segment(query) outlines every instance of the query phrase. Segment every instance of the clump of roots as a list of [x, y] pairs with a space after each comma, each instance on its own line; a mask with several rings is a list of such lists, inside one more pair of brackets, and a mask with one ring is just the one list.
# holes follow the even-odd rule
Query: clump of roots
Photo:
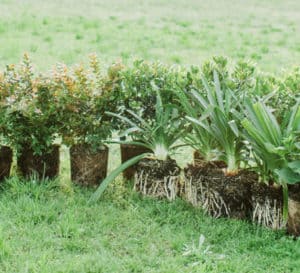
[[196, 207], [200, 207], [207, 213], [213, 217], [218, 218], [224, 215], [230, 216], [229, 209], [221, 195], [216, 191], [208, 186], [207, 183], [202, 183], [202, 181], [198, 180], [197, 186], [193, 185], [193, 178], [185, 178], [185, 194], [186, 198], [192, 205]]
[[267, 185], [263, 183], [254, 183], [252, 186], [252, 202], [251, 200], [252, 206], [252, 221], [264, 226], [274, 229], [281, 229], [286, 226], [286, 222], [283, 218], [283, 202], [282, 191], [281, 187], [276, 187], [272, 185]]
[[138, 163], [137, 169], [135, 177], [134, 189], [144, 195], [160, 198], [166, 198], [171, 201], [174, 200], [180, 191], [180, 169], [174, 160], [169, 159], [166, 161], [157, 160], [149, 159], [144, 159]]
[[267, 227], [274, 229], [281, 229], [285, 227], [286, 223], [283, 218], [282, 210], [282, 206], [281, 202], [275, 199], [276, 200], [270, 200], [267, 196], [264, 203], [259, 203], [254, 200], [253, 199], [252, 207], [253, 205], [252, 221], [264, 226]]

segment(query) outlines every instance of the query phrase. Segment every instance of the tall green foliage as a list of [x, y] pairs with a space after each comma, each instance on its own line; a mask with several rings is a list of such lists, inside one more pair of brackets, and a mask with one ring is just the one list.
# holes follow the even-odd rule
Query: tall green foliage
[[271, 179], [283, 186], [285, 203], [285, 216], [287, 209], [287, 184], [294, 184], [300, 182], [300, 113], [299, 101], [295, 105], [282, 123], [279, 123], [269, 107], [262, 102], [253, 103], [249, 100], [246, 105], [246, 118], [241, 122], [246, 132], [245, 136], [250, 143], [253, 149], [253, 152], [257, 160], [257, 164], [260, 168], [260, 172], [264, 180]]
[[239, 121], [241, 118], [241, 114], [236, 110], [240, 107], [239, 102], [233, 91], [228, 88], [224, 89], [221, 89], [217, 72], [214, 72], [214, 89], [210, 86], [205, 77], [201, 78], [207, 94], [203, 94], [196, 89], [191, 92], [193, 97], [194, 107], [198, 107], [202, 113], [199, 118], [195, 118], [195, 116], [188, 116], [187, 119], [195, 125], [200, 127], [199, 129], [205, 131], [205, 139], [207, 139], [211, 142], [214, 142], [220, 153], [219, 159], [223, 160], [227, 165], [227, 175], [237, 174], [241, 160], [243, 145], [242, 135], [240, 134]]

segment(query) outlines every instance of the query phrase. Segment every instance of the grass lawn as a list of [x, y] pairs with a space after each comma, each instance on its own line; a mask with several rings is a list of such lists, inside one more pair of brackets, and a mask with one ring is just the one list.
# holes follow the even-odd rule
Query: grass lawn
[[125, 0], [107, 0], [103, 1], [91, 0], [54, 0], [50, 1], [30, 0], [0, 0], [0, 66], [13, 62], [18, 62], [24, 51], [28, 52], [41, 69], [46, 70], [59, 61], [74, 63], [85, 59], [90, 52], [97, 52], [106, 63], [121, 57], [125, 62], [135, 57], [144, 58], [150, 60], [158, 59], [168, 63], [193, 64], [199, 64], [204, 60], [214, 55], [227, 55], [235, 60], [244, 59], [250, 59], [257, 63], [262, 70], [276, 72], [295, 64], [299, 64], [300, 54], [300, 2], [296, 0], [251, 0], [247, 1], [235, 0], [212, 0], [208, 1], [200, 0], [155, 0], [147, 1]]
[[[126, 187], [117, 184], [107, 192], [103, 200], [95, 205], [86, 204], [93, 191], [73, 188], [62, 180], [39, 186], [33, 182], [22, 184], [14, 177], [5, 188], [0, 197], [1, 222], [0, 235], [0, 272], [72, 273], [129, 272], [233, 272], [299, 272], [300, 264], [300, 240], [294, 241], [280, 232], [274, 232], [239, 221], [221, 219], [217, 220], [203, 215], [201, 211], [191, 207], [181, 200], [172, 203], [142, 198]], [[206, 239], [199, 245], [199, 238], [202, 234]]]
[[[5, 183], [0, 193], [0, 273], [41, 273], [160, 272], [164, 273], [185, 272], [279, 272], [300, 272], [300, 240], [295, 241], [281, 232], [275, 232], [241, 221], [210, 218], [181, 200], [171, 203], [141, 197], [131, 190], [131, 185], [122, 183], [121, 178], [106, 192], [102, 200], [92, 205], [87, 202], [93, 191], [72, 186], [70, 182], [67, 151], [63, 149], [61, 175], [56, 181], [40, 185], [34, 181], [21, 181], [15, 176]], [[55, 63], [61, 61], [71, 64], [85, 59], [90, 52], [97, 52], [105, 64], [121, 57], [126, 63], [136, 57], [152, 60], [159, 59], [166, 63], [197, 64], [214, 55], [227, 55], [236, 61], [240, 59], [252, 59], [262, 70], [278, 73], [284, 68], [288, 68], [300, 59], [300, 1], [258, 0], [241, 1], [237, 0], [183, 1], [151, 0], [147, 1], [119, 0], [102, 1], [92, 0], [55, 0], [49, 1], [27, 0], [0, 0], [0, 66], [19, 61], [24, 51], [28, 51], [40, 70], [47, 70]], [[119, 163], [119, 151], [115, 145], [111, 150], [109, 170]], [[191, 155], [178, 153], [177, 158], [182, 166], [191, 159]]]

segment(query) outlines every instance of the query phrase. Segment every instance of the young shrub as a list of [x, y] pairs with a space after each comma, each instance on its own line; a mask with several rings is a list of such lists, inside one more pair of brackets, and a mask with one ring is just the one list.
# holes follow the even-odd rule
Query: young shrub
[[9, 95], [7, 84], [4, 73], [0, 72], [0, 182], [2, 182], [5, 178], [9, 177], [10, 173], [13, 156], [13, 152], [11, 148], [8, 146], [9, 142], [5, 133], [6, 119], [6, 114], [5, 116], [6, 109], [5, 104], [6, 106], [6, 101]]
[[104, 75], [101, 70], [99, 62], [96, 56], [92, 55], [90, 58], [90, 64], [88, 68], [79, 65], [71, 69], [64, 65], [57, 65], [56, 69], [53, 74], [53, 81], [55, 86], [58, 109], [60, 117], [60, 133], [63, 143], [70, 147], [71, 167], [71, 179], [75, 182], [84, 185], [97, 185], [106, 177], [108, 160], [108, 148], [104, 143], [107, 139], [111, 137], [114, 126], [111, 117], [105, 115], [105, 111], [116, 111], [116, 106], [117, 94], [114, 89], [118, 79], [118, 71], [123, 67], [111, 67], [109, 71], [108, 75]]
[[[300, 109], [298, 101], [283, 121], [279, 123], [269, 107], [262, 102], [253, 103], [250, 100], [246, 105], [246, 113], [247, 117], [241, 122], [246, 131], [246, 137], [252, 147], [255, 158], [257, 158], [257, 165], [260, 169], [260, 175], [264, 183], [272, 182], [282, 186], [283, 192], [283, 218], [286, 219], [288, 210], [288, 184], [292, 185], [300, 182], [300, 163], [299, 159], [300, 153], [299, 137], [300, 127]], [[300, 230], [299, 219], [292, 219], [291, 214], [288, 221], [290, 233], [299, 234]], [[295, 203], [299, 202], [299, 191]], [[264, 214], [268, 217], [274, 218], [274, 216]]]
[[11, 65], [6, 67], [4, 74], [4, 83], [2, 86], [6, 93], [6, 100], [3, 102], [5, 110], [3, 117], [5, 123], [2, 127], [9, 142], [17, 150], [18, 167], [22, 174], [28, 177], [34, 173], [40, 178], [48, 177], [52, 178], [58, 175], [59, 167], [59, 150], [58, 146], [52, 145], [57, 135], [58, 127], [58, 118], [55, 99], [51, 85], [51, 80], [47, 77], [40, 75], [35, 75], [29, 57], [25, 53], [22, 63], [17, 67]]
[[195, 89], [199, 91], [202, 95], [206, 95], [206, 88], [203, 82], [202, 78], [204, 77], [209, 85], [214, 85], [214, 73], [218, 74], [219, 81], [221, 89], [230, 89], [234, 91], [239, 97], [240, 93], [245, 94], [246, 91], [249, 95], [249, 91], [255, 88], [256, 84], [256, 80], [257, 74], [255, 65], [248, 61], [240, 61], [235, 64], [227, 64], [229, 63], [228, 59], [222, 56], [217, 56], [208, 61], [207, 61], [200, 67], [193, 66], [188, 72], [187, 77], [189, 80], [189, 86], [187, 86], [186, 91]]
[[168, 103], [173, 102], [173, 90], [177, 77], [177, 72], [175, 68], [164, 65], [160, 62], [150, 63], [142, 60], [138, 60], [133, 63], [133, 65], [121, 71], [120, 75], [122, 78], [121, 86], [122, 90], [121, 96], [118, 107], [118, 112], [125, 116], [132, 118], [127, 112], [127, 110], [133, 111], [146, 120], [150, 120], [155, 118], [156, 89], [160, 89], [161, 96], [163, 103]]

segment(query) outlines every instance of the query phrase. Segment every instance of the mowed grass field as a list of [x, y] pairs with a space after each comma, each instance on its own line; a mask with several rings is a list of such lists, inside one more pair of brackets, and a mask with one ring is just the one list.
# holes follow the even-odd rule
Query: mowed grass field
[[134, 58], [143, 58], [149, 60], [160, 60], [167, 63], [198, 64], [214, 55], [225, 55], [232, 58], [236, 61], [240, 59], [251, 59], [264, 71], [278, 72], [282, 69], [298, 63], [300, 58], [300, 3], [296, 0], [281, 1], [277, 0], [213, 0], [209, 1], [197, 0], [152, 0], [146, 1], [122, 0], [55, 0], [51, 1], [29, 0], [0, 0], [0, 66], [12, 62], [18, 62], [24, 51], [28, 51], [34, 62], [38, 64], [40, 69], [46, 70], [55, 63], [61, 61], [70, 64], [84, 60], [90, 52], [97, 52], [105, 64], [122, 57], [125, 63]]
[[[172, 203], [141, 197], [132, 191], [132, 184], [118, 178], [96, 205], [86, 203], [95, 189], [82, 189], [71, 184], [69, 177], [68, 150], [62, 149], [61, 175], [56, 181], [40, 184], [35, 181], [23, 181], [14, 176], [3, 185], [0, 194], [0, 273], [55, 273], [160, 272], [164, 273], [185, 272], [279, 272], [300, 272], [300, 240], [294, 240], [281, 231], [276, 232], [241, 221], [211, 218], [181, 200]], [[9, 63], [18, 63], [24, 51], [28, 52], [39, 70], [48, 71], [55, 62], [74, 63], [84, 61], [89, 53], [96, 52], [102, 59], [104, 65], [120, 58], [126, 63], [130, 63], [135, 57], [185, 65], [198, 64], [214, 55], [226, 55], [234, 60], [249, 59], [258, 64], [262, 71], [278, 73], [300, 63], [300, 2], [294, 0], [280, 1], [276, 0], [246, 1], [229, 0], [225, 1], [204, 1], [200, 0], [180, 1], [151, 0], [147, 1], [109, 0], [98, 1], [60, 0], [47, 1], [29, 0], [0, 0], [0, 68]], [[115, 144], [111, 148], [109, 170], [113, 169], [119, 162], [119, 149]], [[192, 159], [186, 152], [175, 155], [182, 167]]]

